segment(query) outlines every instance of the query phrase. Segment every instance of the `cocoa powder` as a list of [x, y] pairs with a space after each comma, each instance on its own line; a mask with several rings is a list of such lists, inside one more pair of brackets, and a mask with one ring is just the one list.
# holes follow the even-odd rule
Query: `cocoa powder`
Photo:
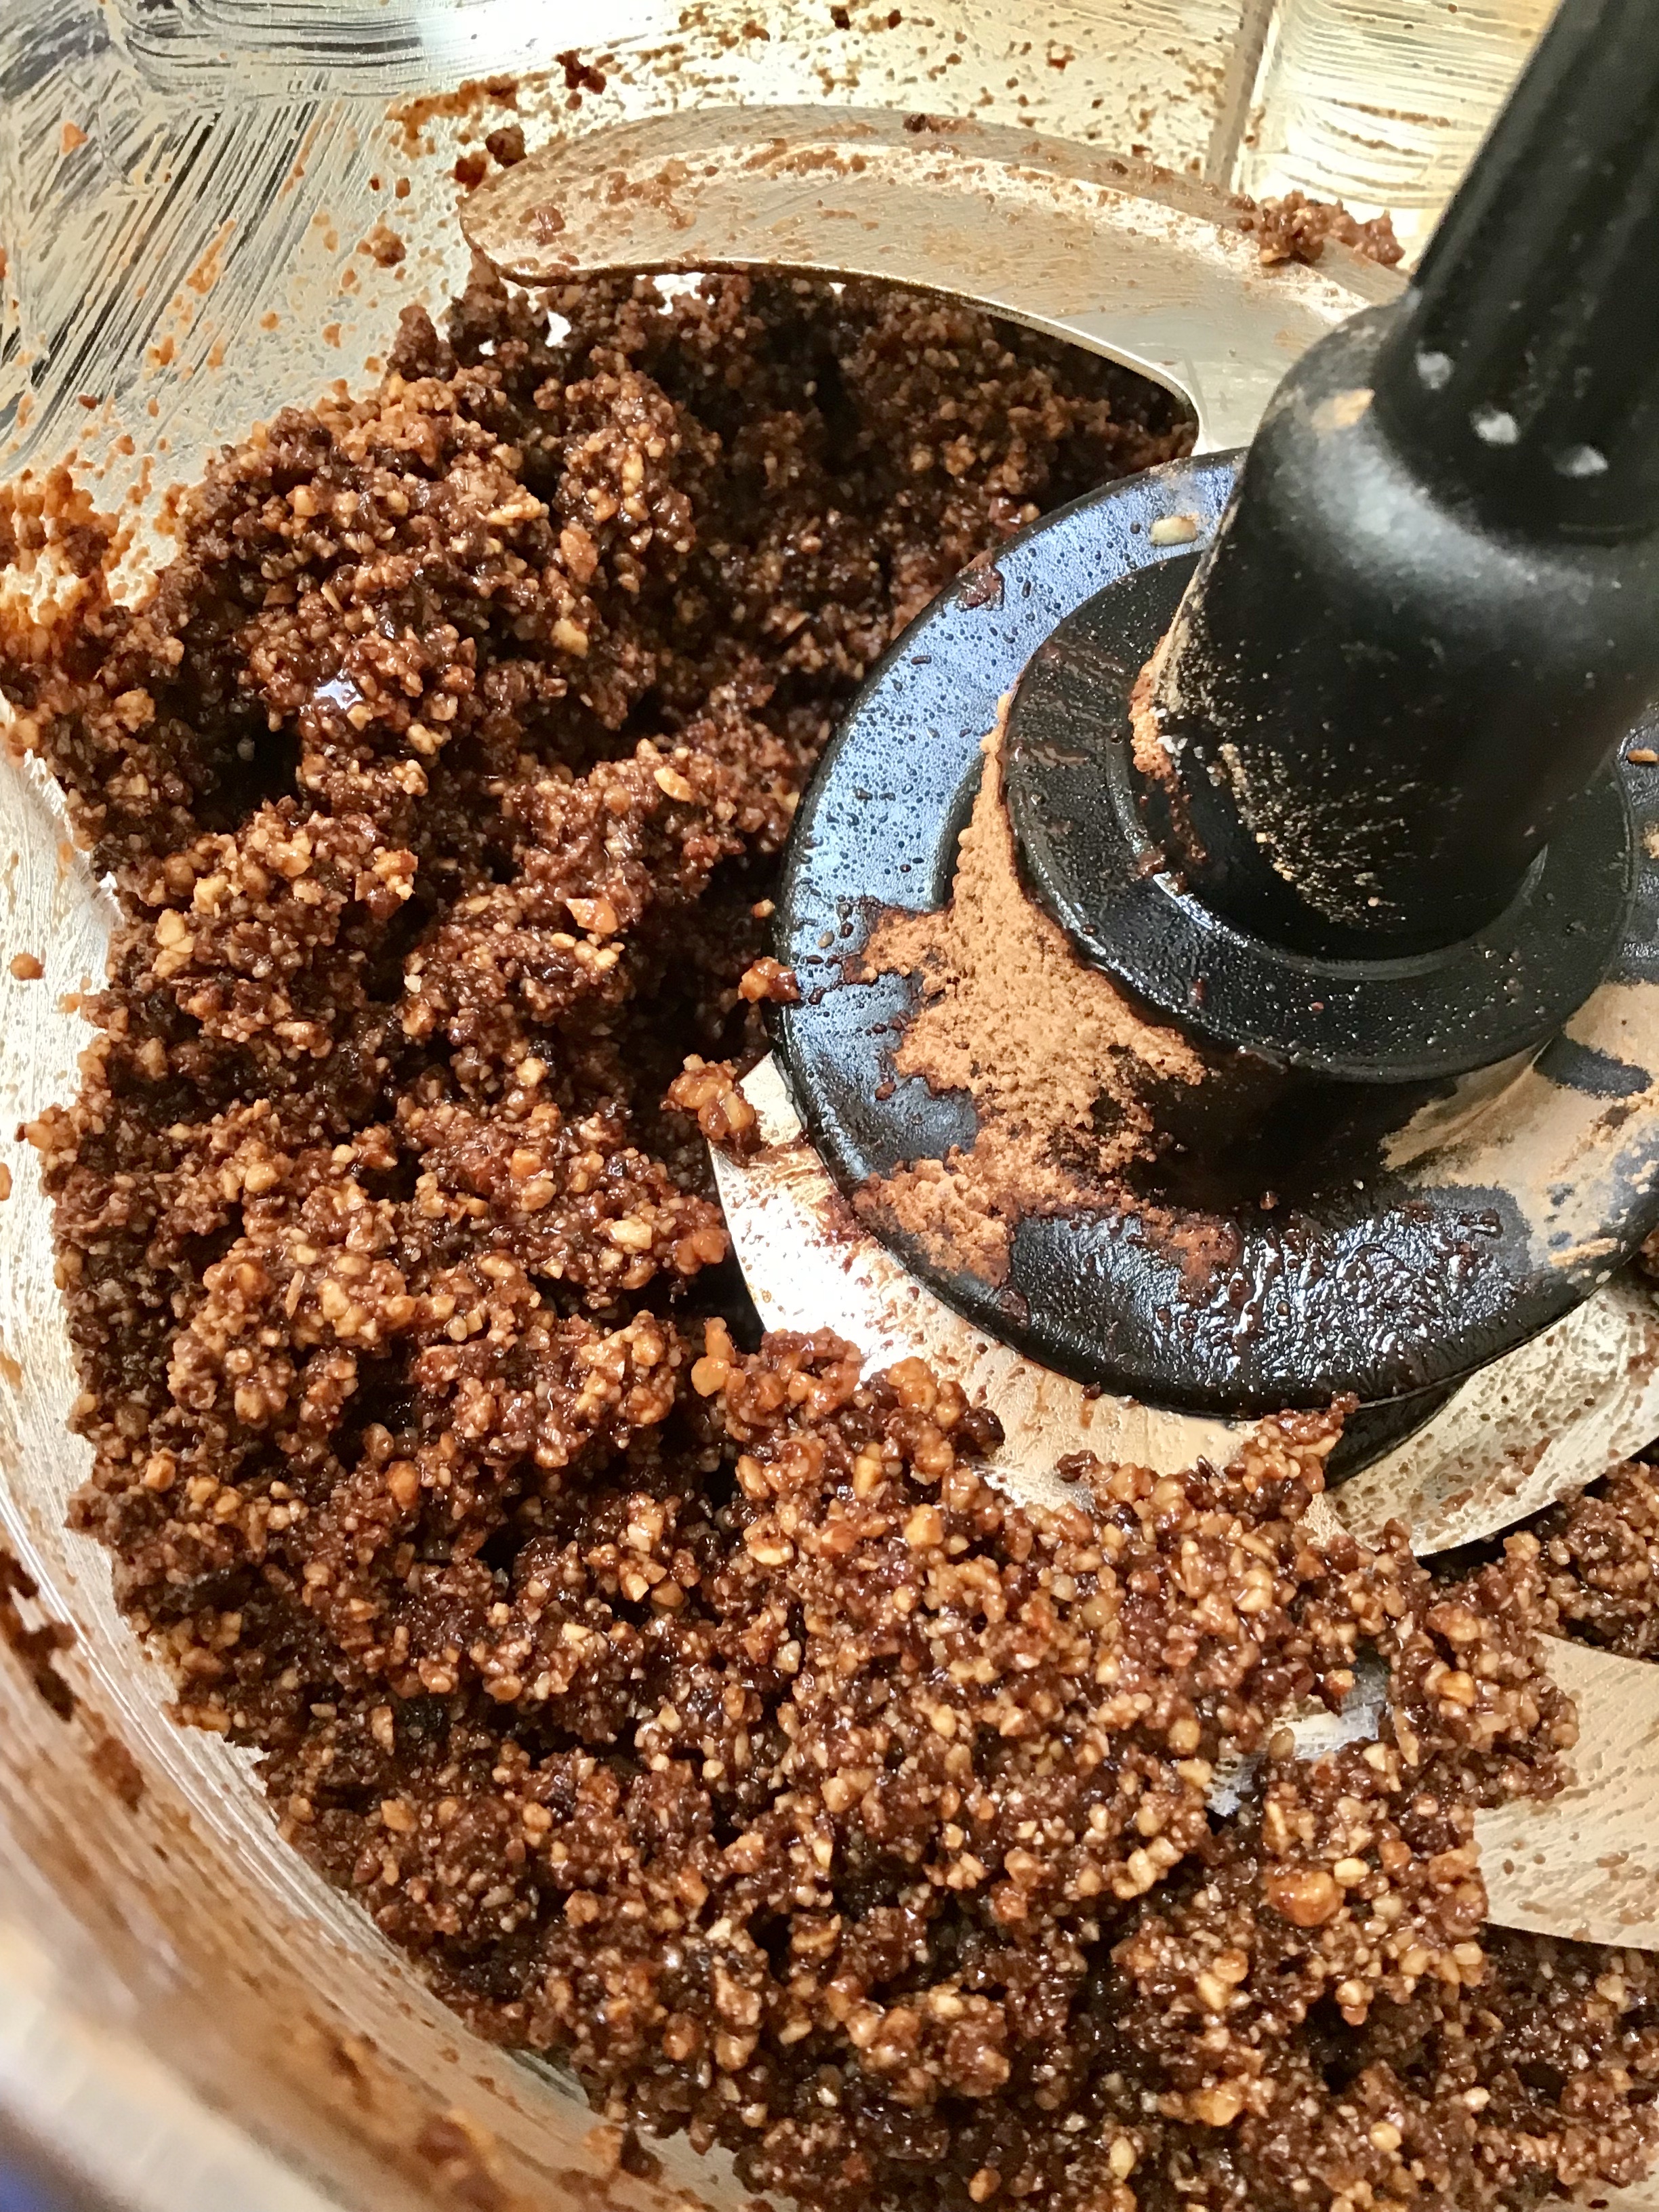
[[899, 1075], [921, 1078], [933, 1092], [966, 1091], [980, 1118], [974, 1145], [939, 1159], [918, 1159], [866, 1185], [858, 1203], [871, 1219], [888, 1219], [918, 1237], [934, 1258], [998, 1285], [1006, 1278], [1010, 1237], [1023, 1217], [1114, 1203], [1121, 1171], [1154, 1152], [1159, 1138], [1148, 1097], [1154, 1082], [1198, 1085], [1209, 1071], [1204, 1054], [1176, 1029], [1146, 1019], [1107, 976], [1080, 961], [1063, 931], [1030, 897], [1023, 884], [1003, 792], [1006, 702], [983, 745], [985, 769], [960, 851], [950, 903], [934, 914], [882, 915], [852, 971], [856, 981], [896, 974], [917, 978], [918, 999], [893, 1058]]

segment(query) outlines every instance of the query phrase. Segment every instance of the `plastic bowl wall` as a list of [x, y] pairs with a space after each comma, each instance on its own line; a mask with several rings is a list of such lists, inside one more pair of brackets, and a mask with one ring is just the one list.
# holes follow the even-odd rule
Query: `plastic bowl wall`
[[[0, 10], [0, 475], [70, 460], [105, 506], [131, 497], [140, 516], [213, 445], [337, 378], [368, 376], [403, 302], [447, 298], [465, 265], [453, 215], [455, 153], [517, 112], [532, 143], [698, 103], [838, 101], [977, 117], [1149, 157], [1220, 186], [1341, 193], [1363, 212], [1389, 202], [1419, 240], [1547, 12], [1540, 0], [1455, 8], [1437, 0], [956, 1], [948, 12], [853, 3], [842, 30], [828, 3], [769, 8], [632, 0], [577, 10], [556, 0], [9, 0]], [[613, 2171], [615, 2147], [568, 2084], [473, 2040], [425, 1992], [362, 1917], [287, 1850], [242, 1760], [216, 1739], [172, 1725], [164, 1675], [139, 1656], [113, 1606], [104, 1557], [63, 1526], [85, 1456], [64, 1426], [76, 1387], [52, 1281], [48, 1218], [31, 1153], [9, 1131], [72, 1085], [84, 1030], [64, 1002], [100, 976], [108, 911], [64, 837], [52, 789], [24, 767], [0, 767], [0, 954], [34, 952], [45, 978], [17, 981], [0, 962], [0, 1145], [14, 1187], [0, 1213], [0, 1539], [39, 1587], [19, 1616], [73, 1627], [46, 1692], [0, 1638], [0, 2117], [114, 2203], [172, 2212], [294, 2212], [432, 2203], [500, 2212], [603, 2202], [644, 2206], [681, 2185], [733, 2197], [715, 2170], [672, 2153], [655, 2188]], [[607, 80], [603, 94], [571, 88], [559, 56], [574, 48]], [[362, 244], [380, 221], [406, 246], [390, 268]]]

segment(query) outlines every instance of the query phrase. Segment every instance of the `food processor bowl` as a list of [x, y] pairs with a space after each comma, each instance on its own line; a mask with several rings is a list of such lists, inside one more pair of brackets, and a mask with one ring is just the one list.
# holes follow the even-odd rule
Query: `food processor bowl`
[[[134, 580], [165, 547], [165, 486], [193, 477], [213, 447], [337, 379], [369, 379], [404, 303], [441, 304], [465, 274], [453, 165], [498, 125], [520, 121], [532, 146], [691, 108], [842, 106], [951, 118], [1139, 157], [1179, 173], [1188, 193], [1304, 190], [1369, 213], [1389, 205], [1409, 250], [1426, 232], [1549, 10], [1533, 0], [1048, 0], [1039, 10], [981, 0], [937, 15], [924, 7], [614, 0], [597, 9], [497, 0], [11, 0], [0, 21], [0, 476], [69, 466], [100, 506], [131, 512]], [[141, 1653], [114, 1605], [106, 1559], [64, 1523], [87, 1455], [65, 1429], [77, 1388], [53, 1281], [49, 1212], [21, 1125], [73, 1090], [86, 1034], [75, 1005], [100, 978], [112, 908], [69, 843], [61, 805], [35, 763], [0, 769], [0, 1152], [11, 1177], [0, 1227], [0, 2173], [51, 2172], [44, 2201], [199, 2212], [296, 2212], [432, 2204], [491, 2212], [739, 2199], [724, 2168], [670, 2142], [638, 2156], [555, 2069], [503, 2055], [467, 2033], [374, 1929], [283, 1843], [244, 1755], [168, 1717], [169, 1679]], [[22, 952], [45, 971], [26, 980], [6, 965]]]

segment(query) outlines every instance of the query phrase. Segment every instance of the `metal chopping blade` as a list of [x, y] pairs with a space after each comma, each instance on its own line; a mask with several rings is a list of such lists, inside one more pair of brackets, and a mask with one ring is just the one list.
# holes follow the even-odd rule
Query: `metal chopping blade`
[[[762, 1150], [744, 1164], [714, 1150], [714, 1172], [736, 1255], [763, 1324], [772, 1330], [830, 1327], [861, 1348], [872, 1367], [918, 1353], [997, 1413], [1006, 1435], [991, 1469], [1010, 1489], [1053, 1503], [1067, 1495], [1055, 1463], [1076, 1452], [1167, 1472], [1230, 1460], [1256, 1424], [1168, 1411], [1090, 1389], [1024, 1358], [946, 1307], [858, 1222], [805, 1134], [775, 1058], [769, 1055], [744, 1077], [742, 1088], [758, 1115]], [[1375, 1536], [1392, 1519], [1410, 1527], [1415, 1549], [1425, 1555], [1491, 1536], [1582, 1487], [1647, 1445], [1659, 1429], [1659, 1309], [1644, 1283], [1621, 1277], [1551, 1328], [1466, 1381], [1418, 1430], [1332, 1492], [1330, 1507], [1358, 1536]]]

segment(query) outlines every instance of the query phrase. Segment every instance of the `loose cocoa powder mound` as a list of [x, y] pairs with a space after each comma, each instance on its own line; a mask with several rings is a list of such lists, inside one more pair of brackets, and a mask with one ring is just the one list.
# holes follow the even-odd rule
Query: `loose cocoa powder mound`
[[1081, 961], [1063, 932], [1024, 890], [1002, 788], [1005, 712], [983, 746], [985, 764], [947, 906], [935, 914], [881, 915], [853, 968], [854, 981], [892, 973], [915, 976], [919, 997], [893, 1058], [897, 1073], [923, 1078], [933, 1091], [963, 1091], [973, 1099], [980, 1125], [971, 1149], [909, 1164], [867, 1184], [856, 1203], [868, 1218], [890, 1220], [916, 1237], [936, 1259], [1000, 1285], [1006, 1276], [1010, 1238], [1022, 1217], [1112, 1204], [1123, 1169], [1155, 1150], [1158, 1134], [1149, 1099], [1154, 1083], [1197, 1085], [1209, 1071], [1205, 1056], [1180, 1030], [1145, 1018], [1105, 975]]

